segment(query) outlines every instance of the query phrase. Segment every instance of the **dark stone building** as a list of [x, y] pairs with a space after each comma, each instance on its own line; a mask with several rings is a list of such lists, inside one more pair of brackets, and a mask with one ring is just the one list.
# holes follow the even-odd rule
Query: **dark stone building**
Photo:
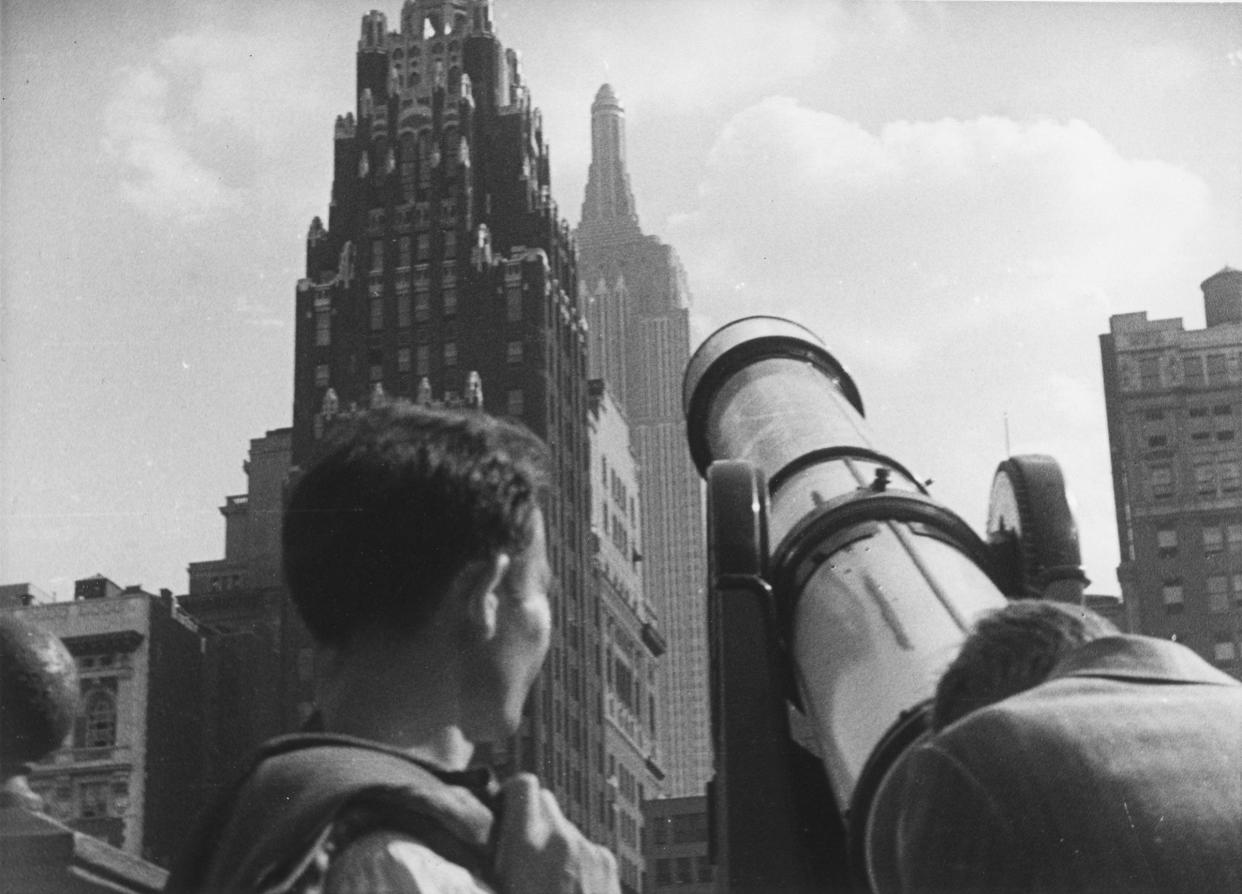
[[1206, 314], [1205, 329], [1186, 331], [1181, 319], [1149, 320], [1144, 312], [1111, 316], [1109, 333], [1100, 336], [1121, 561], [1118, 571], [1129, 628], [1134, 632], [1178, 640], [1227, 672], [1242, 677], [1242, 334], [1242, 271], [1225, 268], [1202, 283]]
[[293, 728], [310, 708], [313, 677], [311, 644], [280, 584], [278, 536], [282, 495], [336, 418], [398, 397], [435, 405], [471, 407], [520, 420], [548, 442], [553, 456], [553, 485], [546, 509], [555, 632], [549, 658], [518, 736], [485, 750], [478, 759], [537, 772], [557, 794], [566, 814], [597, 839], [605, 839], [610, 811], [604, 770], [601, 614], [591, 571], [586, 321], [578, 305], [574, 243], [551, 198], [548, 153], [539, 112], [531, 103], [517, 54], [499, 43], [487, 0], [406, 0], [395, 32], [381, 11], [364, 15], [357, 53], [356, 108], [336, 120], [334, 173], [327, 223], [315, 217], [307, 237], [306, 276], [297, 284], [293, 426], [252, 443], [249, 493], [226, 500], [226, 558], [193, 565], [187, 609], [234, 645], [214, 668], [219, 705], [258, 667], [260, 687], [237, 695], [253, 714], [239, 739], [217, 732], [217, 763], [227, 766], [240, 751], [241, 740]]
[[682, 376], [689, 357], [689, 294], [685, 276], [674, 249], [640, 229], [625, 162], [624, 112], [610, 85], [601, 86], [592, 105], [592, 160], [578, 232], [580, 288], [590, 319], [590, 362], [592, 376], [604, 379], [628, 420], [639, 469], [639, 487], [644, 535], [642, 547], [644, 586], [669, 648], [662, 660], [658, 731], [660, 764], [667, 770], [666, 791], [671, 795], [701, 795], [711, 772], [706, 624], [704, 527], [699, 480], [687, 450], [681, 403]]

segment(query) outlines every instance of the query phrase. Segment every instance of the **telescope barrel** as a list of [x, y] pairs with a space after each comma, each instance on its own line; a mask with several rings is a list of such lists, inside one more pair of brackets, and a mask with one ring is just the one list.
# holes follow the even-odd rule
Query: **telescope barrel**
[[1005, 603], [989, 576], [990, 556], [977, 534], [959, 517], [930, 498], [923, 484], [899, 462], [878, 449], [864, 419], [862, 399], [851, 377], [814, 334], [789, 320], [752, 316], [722, 327], [698, 349], [687, 367], [683, 394], [691, 456], [703, 475], [716, 460], [745, 461], [759, 469], [768, 486], [767, 542], [774, 544], [766, 572], [796, 688], [789, 697], [810, 719], [819, 753], [841, 814], [867, 812], [865, 800], [878, 784], [889, 759], [877, 760], [877, 748], [899, 722], [930, 697], [935, 681], [978, 613]]

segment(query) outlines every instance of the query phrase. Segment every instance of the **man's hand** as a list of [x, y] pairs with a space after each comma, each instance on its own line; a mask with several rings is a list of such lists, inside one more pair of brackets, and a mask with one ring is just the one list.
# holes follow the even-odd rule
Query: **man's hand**
[[502, 785], [503, 805], [497, 842], [496, 872], [504, 894], [619, 894], [619, 883], [615, 858], [608, 850], [589, 841], [562, 813], [552, 793], [542, 788], [536, 777], [530, 774], [518, 774]]

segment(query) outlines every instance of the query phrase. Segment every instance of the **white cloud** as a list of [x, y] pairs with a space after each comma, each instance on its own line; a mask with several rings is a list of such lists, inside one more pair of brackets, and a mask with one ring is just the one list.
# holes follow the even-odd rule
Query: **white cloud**
[[234, 205], [235, 197], [223, 184], [221, 174], [203, 165], [193, 157], [169, 122], [168, 81], [150, 67], [124, 70], [121, 84], [104, 112], [105, 147], [123, 162], [129, 176], [119, 185], [124, 198], [155, 218], [192, 220]]
[[315, 89], [324, 75], [315, 68], [315, 53], [297, 45], [294, 35], [231, 31], [210, 25], [195, 31], [176, 34], [156, 47], [148, 63], [119, 70], [118, 83], [104, 113], [105, 148], [125, 166], [125, 177], [120, 186], [125, 199], [159, 220], [195, 220], [238, 207], [249, 190], [270, 188], [297, 154], [298, 141], [310, 120], [323, 119], [320, 135], [329, 140], [331, 113], [322, 108], [323, 92]]
[[[1018, 121], [1001, 118], [889, 123], [876, 134], [839, 117], [801, 107], [790, 98], [766, 99], [733, 117], [723, 129], [707, 161], [696, 210], [671, 221], [671, 236], [691, 265], [696, 292], [716, 296], [727, 314], [765, 294], [772, 302], [806, 305], [813, 294], [840, 315], [861, 319], [880, 309], [888, 318], [905, 317], [941, 333], [1049, 313], [1103, 313], [1108, 298], [1166, 269], [1211, 222], [1211, 197], [1201, 180], [1165, 162], [1125, 160], [1101, 135], [1082, 122]], [[728, 287], [739, 281], [755, 284], [738, 293]]]
[[[942, 482], [939, 495], [975, 523], [981, 519], [992, 468], [979, 466], [977, 457], [1003, 457], [1003, 419], [1007, 413], [1016, 436], [1014, 450], [1056, 454], [1090, 510], [1093, 528], [1083, 537], [1090, 556], [1115, 556], [1097, 335], [1107, 330], [1109, 314], [1159, 305], [1170, 276], [1177, 278], [1182, 299], [1210, 269], [1202, 248], [1238, 239], [1218, 218], [1205, 183], [1173, 164], [1125, 158], [1100, 133], [1081, 121], [1015, 120], [996, 117], [892, 122], [874, 132], [842, 118], [775, 96], [737, 113], [721, 131], [704, 166], [696, 209], [670, 222], [670, 237], [688, 268], [700, 330], [758, 310], [789, 316], [819, 333], [834, 353], [852, 369], [875, 426], [902, 457]], [[1110, 592], [1108, 565], [1099, 563], [1091, 573]]]

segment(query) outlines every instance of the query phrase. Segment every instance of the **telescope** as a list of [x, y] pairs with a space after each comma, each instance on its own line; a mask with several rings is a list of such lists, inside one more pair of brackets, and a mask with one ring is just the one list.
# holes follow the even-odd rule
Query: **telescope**
[[865, 421], [862, 397], [850, 375], [812, 332], [786, 319], [749, 316], [720, 328], [702, 344], [687, 364], [683, 394], [689, 449], [707, 489], [708, 613], [715, 776], [709, 786], [709, 823], [718, 890], [725, 892], [866, 891], [892, 866], [895, 809], [879, 795], [899, 758], [928, 731], [927, 709], [936, 681], [977, 617], [1013, 598], [1054, 598], [1081, 603], [1084, 585], [1076, 530], [1059, 467], [1049, 456], [1010, 457], [996, 469], [985, 537], [929, 495], [928, 485], [876, 443]]

